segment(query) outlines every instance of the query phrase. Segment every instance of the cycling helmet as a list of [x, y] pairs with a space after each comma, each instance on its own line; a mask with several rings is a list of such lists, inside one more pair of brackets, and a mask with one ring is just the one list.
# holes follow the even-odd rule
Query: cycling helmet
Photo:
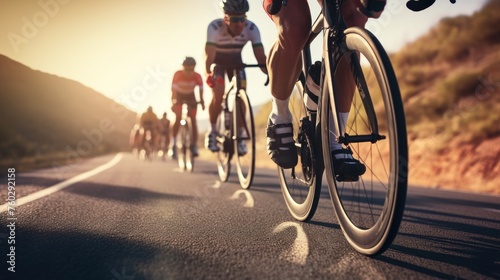
[[192, 57], [185, 57], [182, 63], [183, 66], [195, 66], [196, 64], [196, 62], [194, 58]]
[[219, 3], [222, 8], [225, 14], [243, 14], [249, 11], [249, 4], [247, 0], [223, 0]]

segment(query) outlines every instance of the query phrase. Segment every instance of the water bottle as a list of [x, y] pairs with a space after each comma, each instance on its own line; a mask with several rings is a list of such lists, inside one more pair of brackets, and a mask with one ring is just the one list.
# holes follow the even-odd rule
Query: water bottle
[[304, 103], [306, 107], [309, 112], [313, 113], [317, 112], [318, 102], [320, 90], [320, 85], [321, 65], [321, 61], [317, 61], [309, 67], [304, 90]]

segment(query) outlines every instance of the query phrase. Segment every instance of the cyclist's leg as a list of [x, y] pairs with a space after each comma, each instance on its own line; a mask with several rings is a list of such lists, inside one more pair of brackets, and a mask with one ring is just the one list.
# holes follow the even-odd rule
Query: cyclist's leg
[[174, 145], [176, 144], [177, 136], [179, 129], [182, 111], [182, 103], [178, 102], [172, 106], [172, 110], [175, 115], [175, 119], [174, 123], [172, 127], [172, 134]]
[[[350, 69], [350, 65], [347, 59], [342, 59], [339, 64], [339, 71], [337, 71], [334, 78], [337, 89], [340, 94], [335, 97], [338, 102], [338, 116], [340, 120], [340, 132], [331, 130], [333, 134], [339, 133], [341, 136], [345, 131], [345, 127], [347, 122], [352, 101], [356, 86]], [[365, 172], [365, 168], [363, 164], [357, 160], [353, 158], [349, 150], [343, 148], [341, 144], [336, 141], [336, 138], [340, 135], [336, 135], [336, 137], [330, 137], [330, 149], [333, 151], [336, 162], [337, 172], [342, 172], [339, 170], [349, 170], [354, 173], [353, 175], [360, 175]], [[367, 17], [360, 13], [357, 9], [360, 5], [359, 0], [353, 1], [344, 1], [342, 11], [344, 19], [349, 27], [364, 27], [367, 20]], [[343, 167], [343, 165], [351, 167]]]
[[182, 113], [182, 105], [181, 100], [178, 100], [178, 102], [172, 106], [172, 110], [175, 115], [175, 119], [174, 123], [172, 127], [172, 144], [170, 148], [169, 155], [171, 158], [176, 159], [177, 157], [177, 146], [176, 148], [177, 142], [177, 137], [180, 125], [180, 121], [182, 117], [181, 115]]
[[195, 102], [194, 105], [190, 105], [188, 111], [188, 115], [191, 120], [192, 126], [193, 139], [193, 143], [196, 145], [198, 138], [198, 137], [197, 118], [196, 120], [197, 113], [197, 109], [196, 104]]
[[[223, 95], [224, 95], [225, 88], [225, 84], [223, 79], [219, 80], [218, 78], [217, 81], [222, 81], [220, 82], [216, 82], [216, 83], [212, 89], [212, 100], [210, 104], [209, 105], [209, 119], [211, 124], [210, 131], [215, 130], [215, 126], [217, 119], [218, 115], [220, 114]], [[219, 76], [224, 77], [225, 73], [224, 69], [218, 67], [214, 69], [215, 75]]]
[[270, 85], [272, 97], [272, 109], [268, 123], [267, 134], [267, 145], [268, 153], [273, 161], [279, 166], [283, 168], [290, 168], [296, 165], [298, 158], [295, 148], [293, 137], [292, 117], [288, 107], [288, 102], [294, 86], [301, 72], [302, 61], [301, 52], [307, 40], [310, 31], [311, 21], [309, 6], [306, 0], [297, 0], [293, 1], [289, 1], [288, 5], [283, 7], [277, 15], [272, 15], [271, 18], [275, 24], [279, 35], [270, 50], [267, 60], [267, 67], [270, 80]]
[[[287, 101], [300, 74], [302, 63], [301, 53], [309, 34], [311, 23], [309, 8], [307, 0], [297, 0], [295, 1], [290, 1], [287, 6], [282, 7], [281, 11], [276, 15], [272, 15], [271, 18], [275, 24], [279, 35], [270, 50], [267, 60], [267, 67], [270, 80], [270, 87], [273, 98], [278, 101], [276, 109], [273, 101], [273, 109], [277, 115], [289, 115], [288, 106]], [[280, 100], [287, 102], [284, 105], [280, 104]], [[282, 121], [278, 118], [277, 122]]]
[[[213, 152], [215, 152], [219, 150], [215, 137], [217, 130], [216, 125], [217, 119], [221, 111], [223, 95], [224, 95], [225, 87], [224, 79], [218, 79], [216, 83], [212, 89], [212, 100], [209, 106], [209, 117], [210, 125], [205, 141], [205, 147]], [[214, 69], [214, 74], [220, 77], [224, 77], [225, 73], [225, 70], [219, 67]]]

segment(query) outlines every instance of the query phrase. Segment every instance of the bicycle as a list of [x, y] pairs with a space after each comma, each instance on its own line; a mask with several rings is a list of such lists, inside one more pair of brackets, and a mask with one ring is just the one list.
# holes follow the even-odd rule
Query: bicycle
[[153, 142], [153, 134], [152, 129], [149, 124], [147, 128], [141, 128], [142, 132], [141, 135], [143, 135], [143, 140], [142, 147], [140, 147], [139, 154], [139, 158], [143, 160], [153, 161], [155, 152], [155, 148], [156, 148]]
[[193, 139], [193, 128], [192, 119], [188, 116], [188, 112], [189, 108], [193, 106], [196, 107], [200, 102], [190, 103], [182, 102], [182, 117], [180, 123], [178, 134], [179, 140], [176, 144], [176, 146], [178, 153], [177, 157], [179, 169], [193, 173], [195, 160], [195, 156], [193, 152], [193, 148], [196, 144]]
[[[217, 157], [218, 173], [221, 181], [226, 182], [229, 178], [231, 166], [231, 158], [236, 154], [236, 161], [237, 173], [240, 184], [243, 189], [248, 189], [251, 185], [253, 180], [255, 169], [255, 129], [252, 108], [246, 90], [246, 76], [243, 68], [256, 67], [265, 67], [265, 65], [254, 64], [254, 65], [243, 64], [233, 70], [233, 77], [231, 81], [231, 87], [223, 94], [222, 109], [216, 121], [217, 133], [216, 139], [219, 150]], [[241, 140], [246, 146], [246, 151], [237, 148]]]
[[[347, 28], [339, 10], [343, 0], [324, 0], [322, 11], [312, 26], [309, 39], [302, 52], [303, 60], [303, 71], [297, 83], [297, 89], [290, 98], [290, 109], [294, 118], [294, 138], [299, 158], [297, 165], [291, 169], [278, 169], [280, 184], [286, 205], [292, 216], [299, 221], [309, 221], [314, 214], [320, 197], [323, 171], [326, 177], [328, 188], [336, 216], [344, 235], [351, 246], [360, 253], [367, 255], [375, 255], [384, 252], [390, 245], [397, 234], [404, 210], [407, 190], [408, 158], [407, 137], [403, 106], [398, 84], [390, 61], [380, 42], [367, 30], [355, 27]], [[306, 75], [312, 62], [310, 44], [323, 30], [323, 46], [318, 109], [316, 113], [306, 110], [303, 100]], [[338, 86], [333, 78], [342, 59], [347, 59], [356, 85], [355, 93], [345, 130], [340, 134], [340, 125], [336, 107]], [[353, 155], [366, 166], [366, 172], [356, 179], [340, 178], [333, 168], [332, 155], [329, 144], [335, 141], [353, 150]], [[274, 9], [286, 4], [285, 0], [278, 0], [273, 3]], [[341, 135], [338, 139], [333, 135]]]

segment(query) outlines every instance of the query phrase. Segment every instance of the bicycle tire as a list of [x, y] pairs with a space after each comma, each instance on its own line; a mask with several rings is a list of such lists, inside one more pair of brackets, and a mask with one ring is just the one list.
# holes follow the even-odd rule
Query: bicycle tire
[[[233, 129], [235, 137], [233, 142], [236, 159], [237, 174], [239, 179], [240, 185], [243, 189], [248, 189], [251, 185], [253, 180], [255, 169], [255, 128], [252, 110], [248, 96], [244, 89], [240, 89], [238, 93], [233, 111]], [[239, 141], [244, 141], [247, 149], [246, 153], [240, 153], [239, 148], [238, 150]], [[242, 121], [243, 127], [239, 126], [241, 119]], [[240, 134], [240, 128], [244, 131]]]
[[231, 165], [230, 163], [232, 155], [232, 151], [233, 147], [231, 137], [231, 125], [230, 127], [231, 120], [226, 120], [226, 116], [232, 116], [228, 111], [227, 102], [225, 108], [221, 110], [216, 122], [217, 134], [216, 138], [219, 149], [217, 153], [217, 168], [219, 177], [222, 182], [227, 182], [230, 174], [231, 169]]
[[178, 165], [180, 169], [184, 171], [193, 172], [194, 168], [194, 159], [193, 155], [191, 151], [192, 131], [191, 126], [189, 118], [184, 125], [182, 123], [179, 129], [180, 140], [177, 145], [178, 153]]
[[[336, 65], [343, 58], [355, 61], [351, 66], [351, 72], [356, 83], [356, 89], [345, 131], [350, 135], [373, 133], [382, 133], [387, 135], [385, 139], [374, 142], [357, 142], [349, 145], [353, 151], [353, 156], [365, 164], [367, 172], [360, 176], [358, 181], [350, 182], [340, 182], [336, 180], [333, 168], [331, 151], [328, 144], [323, 145], [323, 154], [326, 176], [331, 197], [338, 221], [346, 238], [352, 247], [359, 252], [366, 255], [374, 255], [382, 253], [390, 246], [397, 234], [404, 210], [407, 190], [408, 163], [408, 154], [406, 128], [403, 105], [396, 77], [388, 56], [379, 42], [370, 32], [357, 28], [347, 28], [339, 45], [339, 53], [332, 56], [336, 58]], [[331, 134], [329, 122], [334, 119], [331, 100], [333, 92], [328, 89], [336, 89], [334, 79], [330, 78], [331, 84], [323, 83], [324, 88], [321, 103], [322, 143], [329, 143]], [[369, 67], [361, 67], [358, 55], [369, 62]], [[377, 85], [373, 87], [373, 83], [368, 86], [364, 79], [373, 78]], [[330, 69], [325, 78], [333, 77], [336, 69]]]
[[[290, 97], [289, 107], [293, 117], [292, 121], [294, 133], [293, 137], [296, 145], [299, 159], [297, 165], [290, 169], [285, 169], [278, 167], [278, 172], [281, 189], [287, 207], [290, 213], [296, 220], [303, 221], [307, 221], [311, 219], [316, 211], [320, 196], [321, 188], [322, 173], [321, 160], [316, 154], [314, 147], [316, 143], [310, 134], [310, 125], [317, 125], [306, 120], [309, 120], [303, 100], [303, 87], [302, 82], [298, 81], [295, 89]], [[300, 121], [305, 117], [305, 121]]]
[[185, 128], [186, 132], [187, 131], [186, 135], [185, 150], [185, 170], [189, 172], [193, 172], [194, 171], [195, 161], [195, 157], [193, 151], [193, 147], [195, 144], [193, 141], [193, 127], [191, 118], [187, 118]]

